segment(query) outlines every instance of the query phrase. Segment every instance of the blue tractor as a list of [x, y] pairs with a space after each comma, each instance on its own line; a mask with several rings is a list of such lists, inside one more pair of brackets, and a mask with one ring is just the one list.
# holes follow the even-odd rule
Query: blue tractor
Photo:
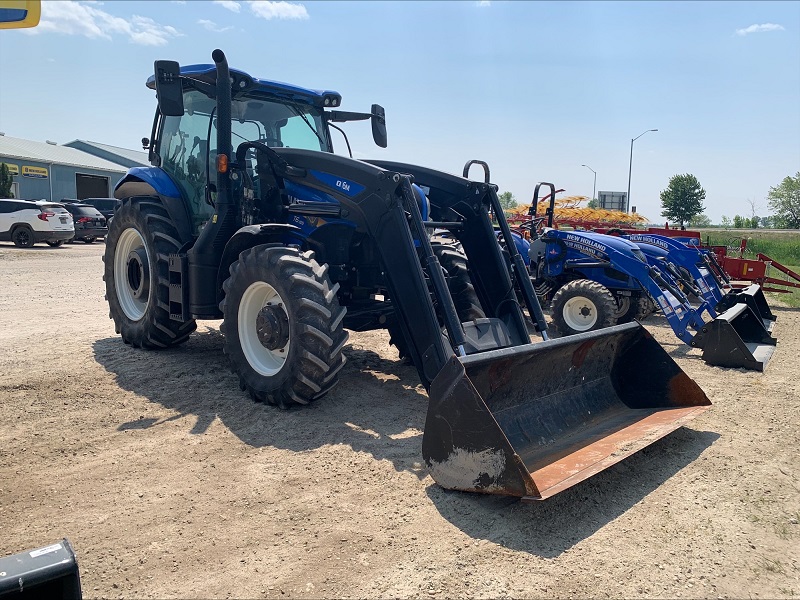
[[[131, 169], [114, 190], [120, 202], [106, 242], [104, 275], [110, 314], [124, 342], [146, 349], [167, 348], [187, 341], [198, 319], [221, 319], [225, 353], [241, 386], [253, 399], [286, 408], [312, 403], [330, 391], [343, 371], [348, 330], [388, 329], [395, 343], [407, 353], [430, 397], [421, 451], [434, 480], [446, 488], [542, 499], [562, 491], [658, 439], [710, 407], [705, 395], [638, 323], [550, 341], [542, 310], [502, 212], [495, 185], [396, 161], [360, 161], [333, 153], [330, 131], [339, 121], [370, 120], [376, 144], [386, 146], [385, 111], [375, 104], [369, 113], [341, 112], [339, 93], [305, 89], [255, 78], [230, 68], [222, 51], [213, 51], [214, 64], [182, 67], [172, 61], [158, 61], [147, 86], [157, 91], [158, 106], [150, 138], [145, 140], [152, 167]], [[433, 230], [444, 230], [458, 240], [464, 253], [431, 241]], [[505, 255], [497, 242], [490, 214], [499, 215], [501, 238], [511, 244]], [[523, 306], [543, 341], [532, 344]]]
[[706, 310], [713, 319], [737, 304], [745, 303], [758, 315], [769, 333], [773, 330], [776, 317], [771, 310], [759, 285], [753, 284], [743, 289], [734, 289], [731, 285], [728, 277], [715, 260], [713, 253], [696, 247], [690, 246], [672, 238], [648, 233], [638, 233], [621, 236], [637, 245], [644, 253], [651, 265], [658, 266], [670, 273], [689, 297], [700, 302], [699, 312]]
[[[564, 231], [551, 228], [555, 197], [553, 192], [546, 219], [548, 226], [539, 231], [532, 226], [532, 238], [528, 248], [529, 268], [537, 293], [546, 303], [549, 299], [554, 326], [564, 335], [573, 335], [629, 321], [641, 315], [643, 304], [649, 300], [664, 314], [677, 337], [691, 346], [703, 349], [703, 360], [712, 365], [762, 370], [774, 352], [776, 341], [770, 334], [769, 321], [756, 304], [755, 294], [745, 294], [728, 306], [716, 300], [708, 285], [714, 276], [699, 269], [697, 251], [687, 249], [693, 256], [682, 256], [678, 248], [674, 249], [675, 256], [683, 261], [685, 274], [671, 260], [671, 255], [651, 244], [638, 245], [629, 239], [585, 231]], [[693, 306], [686, 294], [687, 290], [701, 298], [700, 307]], [[545, 185], [554, 190], [553, 184], [538, 184], [534, 196], [534, 208], [540, 186]], [[705, 311], [712, 318], [708, 322], [702, 317]], [[693, 269], [697, 275], [692, 276], [688, 269]], [[720, 307], [725, 307], [723, 312], [717, 313]]]

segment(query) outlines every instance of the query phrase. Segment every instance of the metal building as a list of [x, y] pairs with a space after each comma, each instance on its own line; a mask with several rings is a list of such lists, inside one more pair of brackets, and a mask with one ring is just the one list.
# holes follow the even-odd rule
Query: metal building
[[150, 166], [147, 153], [142, 151], [132, 150], [101, 143], [84, 140], [73, 140], [62, 145], [68, 147], [75, 148], [101, 158], [129, 168], [134, 167]]
[[60, 145], [50, 142], [43, 143], [0, 135], [0, 163], [5, 163], [12, 175], [12, 192], [15, 198], [35, 200], [42, 199], [56, 201], [67, 198], [80, 199], [95, 197], [111, 197], [115, 185], [127, 171], [126, 167], [75, 148]]

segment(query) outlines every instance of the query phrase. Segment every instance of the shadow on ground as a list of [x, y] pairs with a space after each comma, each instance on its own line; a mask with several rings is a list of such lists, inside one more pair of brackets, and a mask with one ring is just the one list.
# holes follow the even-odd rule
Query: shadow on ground
[[720, 437], [717, 433], [682, 428], [614, 466], [571, 488], [542, 502], [524, 503], [513, 498], [472, 494], [448, 491], [434, 484], [427, 487], [427, 493], [442, 516], [472, 538], [486, 540], [514, 550], [524, 551], [545, 558], [557, 557], [610, 522], [615, 520], [696, 459]]
[[188, 416], [196, 417], [190, 434], [203, 434], [217, 417], [238, 438], [252, 447], [270, 446], [300, 452], [331, 444], [345, 444], [357, 451], [369, 452], [377, 459], [389, 459], [397, 470], [409, 470], [422, 478], [427, 474], [421, 467], [421, 441], [428, 398], [419, 384], [415, 369], [352, 344], [344, 347], [348, 362], [341, 373], [339, 386], [310, 406], [284, 411], [272, 406], [254, 402], [249, 395], [239, 389], [238, 378], [228, 370], [227, 360], [222, 351], [223, 339], [219, 331], [212, 329], [193, 334], [187, 342], [179, 347], [161, 351], [143, 351], [124, 344], [119, 337], [100, 339], [93, 344], [94, 359], [114, 376], [119, 386], [177, 413], [167, 418], [142, 418], [118, 425], [118, 430], [147, 429]]
[[[118, 429], [148, 429], [188, 416], [196, 417], [190, 434], [203, 434], [217, 417], [241, 441], [253, 447], [269, 446], [297, 452], [312, 450], [331, 444], [343, 444], [358, 452], [367, 452], [378, 460], [389, 460], [396, 470], [411, 472], [422, 480], [428, 472], [421, 464], [421, 443], [428, 400], [413, 368], [354, 344], [345, 347], [348, 363], [340, 376], [341, 383], [326, 397], [303, 409], [285, 411], [255, 402], [238, 388], [238, 380], [226, 367], [221, 333], [213, 329], [192, 335], [187, 344], [165, 351], [144, 351], [125, 346], [119, 337], [97, 340], [94, 345], [95, 360], [114, 375], [119, 386], [177, 413], [164, 418], [142, 418], [118, 425]], [[624, 513], [696, 458], [720, 436], [682, 428], [607, 470], [546, 501], [529, 505], [512, 498], [447, 491], [433, 483], [425, 490], [441, 515], [474, 539], [483, 539], [545, 557], [557, 556]]]

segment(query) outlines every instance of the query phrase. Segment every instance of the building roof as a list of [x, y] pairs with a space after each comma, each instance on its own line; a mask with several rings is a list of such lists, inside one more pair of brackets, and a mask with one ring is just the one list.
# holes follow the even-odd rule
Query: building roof
[[105, 152], [119, 156], [131, 161], [141, 164], [143, 166], [150, 166], [147, 152], [128, 149], [92, 141], [76, 139], [63, 145], [68, 147], [79, 143], [85, 145], [94, 147]]
[[97, 157], [77, 149], [58, 145], [21, 139], [4, 135], [0, 137], [0, 157], [6, 157], [22, 161], [26, 160], [95, 169], [120, 173], [126, 172], [126, 168], [112, 162]]

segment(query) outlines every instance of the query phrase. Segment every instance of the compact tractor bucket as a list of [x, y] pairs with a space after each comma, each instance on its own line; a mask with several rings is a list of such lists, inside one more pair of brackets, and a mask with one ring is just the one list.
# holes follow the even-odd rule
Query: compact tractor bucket
[[767, 328], [767, 323], [772, 323], [745, 301], [732, 306], [712, 321], [704, 324], [691, 340], [690, 345], [703, 349], [703, 360], [709, 365], [763, 371], [775, 350], [777, 341], [770, 334]]
[[688, 377], [640, 324], [632, 323], [563, 338], [450, 359], [432, 383], [422, 451], [434, 480], [445, 488], [517, 496], [530, 500], [542, 500], [579, 483], [675, 430], [710, 407], [710, 401], [696, 383]]

